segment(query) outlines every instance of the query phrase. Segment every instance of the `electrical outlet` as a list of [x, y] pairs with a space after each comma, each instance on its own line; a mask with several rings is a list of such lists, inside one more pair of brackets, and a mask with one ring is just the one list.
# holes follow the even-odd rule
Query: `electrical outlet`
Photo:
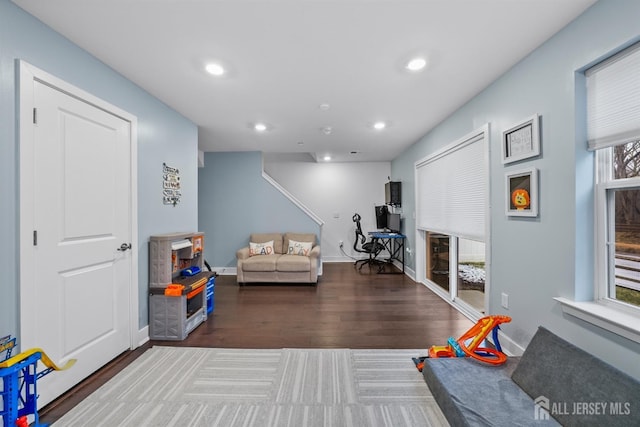
[[508, 294], [507, 294], [503, 292], [501, 295], [501, 304], [503, 308], [508, 309], [508, 301], [509, 297]]

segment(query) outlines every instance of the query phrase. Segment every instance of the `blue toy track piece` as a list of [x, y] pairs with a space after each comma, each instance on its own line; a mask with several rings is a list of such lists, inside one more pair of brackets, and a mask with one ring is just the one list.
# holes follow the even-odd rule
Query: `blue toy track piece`
[[[37, 408], [37, 380], [55, 370], [64, 370], [70, 368], [77, 360], [71, 359], [63, 366], [57, 366], [40, 348], [33, 348], [17, 355], [0, 361], [0, 420], [2, 427], [14, 427], [19, 426], [44, 427], [49, 425], [40, 423]], [[7, 348], [7, 344], [12, 340], [2, 339], [2, 350], [10, 352], [12, 346]], [[45, 368], [38, 373], [37, 369], [40, 362]], [[27, 417], [33, 417], [33, 421], [29, 425]]]
[[0, 361], [4, 361], [9, 359], [11, 356], [13, 348], [16, 346], [16, 338], [13, 338], [9, 335], [0, 339], [0, 355], [2, 352], [6, 352], [4, 358], [0, 359]]
[[502, 352], [502, 350], [501, 346], [499, 342], [498, 335], [498, 330], [500, 329], [499, 325], [497, 325], [493, 328], [492, 333], [492, 335], [495, 347], [500, 352]]
[[447, 342], [455, 352], [457, 358], [458, 357], [464, 357], [466, 356], [464, 352], [461, 348], [459, 344], [453, 337], [449, 337], [449, 338]]

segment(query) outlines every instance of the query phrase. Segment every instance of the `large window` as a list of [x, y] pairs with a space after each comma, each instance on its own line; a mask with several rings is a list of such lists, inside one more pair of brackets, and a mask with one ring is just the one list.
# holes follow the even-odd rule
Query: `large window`
[[593, 299], [589, 297], [583, 288], [574, 299], [555, 297], [561, 304], [564, 312], [636, 342], [640, 343], [640, 119], [640, 42], [585, 71], [586, 72], [587, 128], [589, 150], [595, 151], [595, 250]]
[[618, 302], [635, 308], [640, 307], [640, 140], [605, 148], [599, 149], [596, 155], [599, 170], [596, 196], [598, 211], [597, 239], [599, 251], [599, 265], [601, 269], [597, 274], [598, 282], [597, 295], [600, 300]]
[[452, 301], [458, 308], [472, 316], [479, 317], [486, 312], [485, 282], [486, 246], [487, 226], [486, 222], [488, 190], [487, 126], [466, 136], [416, 163], [416, 224], [424, 245], [424, 258], [419, 259], [424, 269], [417, 268], [426, 284], [442, 296]]
[[640, 44], [637, 44], [586, 71], [587, 89], [587, 120], [589, 148], [596, 151], [596, 272], [595, 300], [632, 313], [640, 314]]

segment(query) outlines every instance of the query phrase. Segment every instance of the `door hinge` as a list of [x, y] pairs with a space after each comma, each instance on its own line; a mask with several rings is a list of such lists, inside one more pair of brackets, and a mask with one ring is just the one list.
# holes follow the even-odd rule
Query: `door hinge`
[[37, 108], [34, 107], [33, 110], [33, 124], [37, 124]]
[[34, 230], [33, 233], [33, 246], [37, 246], [37, 230]]

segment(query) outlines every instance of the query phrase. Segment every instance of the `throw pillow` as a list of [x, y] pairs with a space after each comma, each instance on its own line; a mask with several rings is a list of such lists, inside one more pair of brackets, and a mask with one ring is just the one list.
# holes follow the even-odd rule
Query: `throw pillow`
[[291, 255], [309, 256], [310, 252], [312, 248], [312, 242], [300, 242], [293, 240], [289, 240], [289, 244], [287, 253]]
[[258, 243], [250, 242], [249, 251], [249, 256], [264, 255], [269, 255], [274, 253], [274, 241], [273, 240], [266, 242], [262, 243]]

